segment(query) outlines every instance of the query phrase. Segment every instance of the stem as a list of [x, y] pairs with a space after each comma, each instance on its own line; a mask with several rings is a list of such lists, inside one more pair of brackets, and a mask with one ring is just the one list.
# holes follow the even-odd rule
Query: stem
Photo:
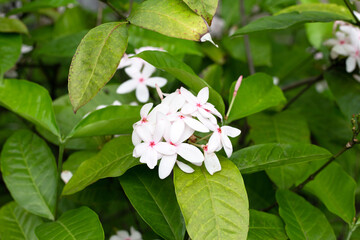
[[283, 87], [282, 88], [283, 91], [287, 91], [298, 87], [304, 85], [312, 83], [314, 83], [323, 79], [323, 74], [320, 75], [315, 77], [312, 77], [299, 81], [293, 83]]
[[103, 7], [101, 2], [99, 2], [99, 4], [97, 12], [97, 20], [96, 24], [97, 26], [101, 24], [102, 23], [103, 13]]
[[61, 185], [61, 176], [63, 160], [64, 149], [65, 143], [61, 142], [60, 143], [59, 148], [58, 161], [57, 166], [58, 164], [58, 193], [55, 210], [54, 217], [55, 215], [55, 219], [57, 219], [57, 211], [59, 204], [59, 203], [61, 196], [61, 190], [62, 192]]
[[354, 12], [351, 7], [351, 5], [348, 0], [344, 0], [344, 2], [352, 15], [355, 20], [356, 24], [356, 25], [360, 26], [360, 22], [359, 20], [354, 13]]
[[207, 135], [206, 136], [201, 138], [196, 141], [196, 143], [197, 143], [204, 140], [209, 138], [213, 133], [211, 133]]
[[103, 2], [108, 6], [119, 16], [121, 20], [126, 20], [125, 16], [123, 16], [123, 14], [116, 9], [110, 2], [107, 1], [109, 0], [100, 0]]
[[296, 95], [291, 99], [288, 102], [283, 108], [282, 111], [286, 110], [289, 106], [293, 103], [303, 94], [311, 87], [313, 83], [310, 83], [304, 88]]
[[228, 110], [224, 119], [225, 119], [225, 122], [228, 118], [234, 103], [236, 95], [235, 97], [234, 94], [231, 100], [231, 102], [229, 106]]
[[190, 142], [192, 141], [187, 141], [188, 143], [197, 147], [202, 148], [202, 145], [196, 143]]
[[[251, 52], [250, 45], [249, 37], [248, 35], [244, 35], [244, 41], [246, 57], [247, 58], [248, 66], [250, 74], [251, 75], [255, 73], [255, 69]], [[240, 0], [240, 11], [241, 25], [244, 26], [246, 25], [245, 10], [244, 0]]]
[[62, 171], [63, 158], [64, 150], [64, 144], [62, 143], [60, 143], [59, 147], [58, 162], [58, 171], [59, 177]]

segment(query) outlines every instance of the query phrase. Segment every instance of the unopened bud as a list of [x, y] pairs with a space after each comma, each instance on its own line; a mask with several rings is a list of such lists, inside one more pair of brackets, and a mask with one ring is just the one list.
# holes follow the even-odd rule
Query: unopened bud
[[155, 84], [156, 90], [162, 102], [163, 98], [163, 94], [159, 86], [157, 85], [159, 84]]
[[238, 79], [235, 85], [233, 96], [235, 97], [240, 86], [243, 78], [242, 74]]
[[195, 143], [197, 141], [197, 137], [194, 135], [193, 135], [188, 139], [192, 142]]

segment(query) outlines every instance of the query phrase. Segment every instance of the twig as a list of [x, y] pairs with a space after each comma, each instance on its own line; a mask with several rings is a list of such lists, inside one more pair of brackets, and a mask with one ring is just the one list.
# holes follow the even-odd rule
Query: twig
[[96, 25], [98, 26], [102, 23], [103, 13], [103, 7], [101, 2], [99, 2], [97, 14], [97, 20]]
[[323, 74], [320, 75], [315, 77], [312, 77], [299, 81], [293, 83], [285, 86], [281, 88], [283, 91], [287, 91], [298, 87], [304, 85], [311, 83], [314, 83], [323, 79]]
[[293, 103], [304, 93], [311, 87], [313, 83], [308, 83], [308, 85], [300, 91], [300, 92], [287, 102], [287, 104], [283, 107], [282, 111], [286, 110], [289, 106]]
[[[251, 75], [255, 73], [255, 69], [251, 52], [250, 45], [249, 37], [248, 35], [244, 35], [244, 41], [246, 57], [247, 58], [248, 66], [250, 74]], [[244, 0], [240, 0], [240, 11], [241, 25], [244, 26], [246, 25], [245, 10]]]
[[126, 17], [120, 12], [107, 0], [101, 0], [101, 1], [111, 8], [120, 18], [122, 20], [126, 20]]
[[356, 16], [353, 10], [352, 9], [350, 4], [348, 0], [344, 0], [344, 2], [352, 15], [356, 22], [356, 25], [360, 26], [360, 22], [358, 18]]

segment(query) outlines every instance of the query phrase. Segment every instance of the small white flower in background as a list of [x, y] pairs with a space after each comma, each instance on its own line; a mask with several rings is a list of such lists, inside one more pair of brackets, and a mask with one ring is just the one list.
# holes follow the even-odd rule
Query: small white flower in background
[[[156, 86], [163, 87], [167, 82], [166, 78], [158, 77], [150, 77], [156, 70], [156, 68], [142, 59], [135, 57], [131, 57], [135, 55], [133, 54], [126, 55], [125, 53], [119, 64], [118, 69], [125, 68], [125, 73], [131, 78], [119, 86], [116, 92], [119, 94], [123, 94], [131, 92], [136, 90], [136, 96], [139, 101], [143, 103], [147, 102], [149, 99], [149, 91], [147, 87], [155, 88]], [[150, 50], [161, 51], [165, 51], [159, 48], [149, 47], [143, 47], [139, 49], [135, 49], [135, 53], [137, 54], [143, 51]]]
[[221, 37], [223, 34], [224, 29], [225, 25], [225, 21], [221, 18], [215, 15], [212, 20], [210, 28], [210, 34], [216, 38], [221, 38]]
[[356, 74], [353, 74], [353, 77], [356, 81], [360, 83], [360, 75]]
[[323, 81], [318, 82], [315, 84], [315, 88], [318, 93], [321, 93], [328, 89], [328, 85], [326, 81], [327, 80], [323, 80]]
[[34, 47], [30, 46], [23, 44], [21, 48], [21, 53], [24, 54], [25, 54], [33, 50], [33, 48]]
[[218, 45], [213, 42], [215, 41], [213, 41], [210, 33], [209, 32], [205, 34], [201, 37], [200, 41], [203, 42], [209, 41], [211, 43], [218, 48]]
[[273, 76], [273, 83], [274, 85], [278, 85], [279, 83], [279, 78], [275, 76]]
[[[182, 87], [171, 94], [164, 94], [160, 91], [158, 91], [161, 96], [162, 102], [153, 108], [153, 103], [145, 104], [140, 111], [140, 115], [141, 119], [133, 125], [134, 129], [132, 139], [135, 146], [133, 153], [133, 157], [140, 157], [140, 163], [146, 163], [152, 170], [157, 164], [160, 159], [158, 171], [161, 179], [168, 177], [171, 173], [176, 163], [183, 172], [191, 173], [195, 170], [183, 161], [183, 160], [200, 167], [204, 161], [207, 170], [211, 175], [221, 170], [221, 165], [218, 158], [215, 153], [223, 148], [229, 158], [231, 156], [233, 148], [228, 136], [235, 137], [240, 134], [240, 130], [229, 126], [218, 126], [223, 117], [214, 106], [207, 102], [209, 97], [209, 89], [206, 87], [200, 90], [196, 97], [186, 89]], [[205, 133], [210, 131], [214, 132], [198, 140], [197, 133]], [[199, 143], [209, 140], [205, 145]]]
[[96, 110], [100, 109], [113, 105], [114, 106], [118, 106], [122, 105], [120, 101], [116, 100], [110, 105], [100, 105], [96, 107]]
[[125, 230], [121, 230], [116, 232], [116, 235], [112, 235], [109, 240], [142, 240], [142, 236], [140, 232], [136, 230], [132, 227], [130, 229], [130, 234], [126, 231]]
[[72, 177], [73, 176], [72, 172], [68, 170], [65, 170], [61, 172], [61, 178], [64, 182], [66, 185]]

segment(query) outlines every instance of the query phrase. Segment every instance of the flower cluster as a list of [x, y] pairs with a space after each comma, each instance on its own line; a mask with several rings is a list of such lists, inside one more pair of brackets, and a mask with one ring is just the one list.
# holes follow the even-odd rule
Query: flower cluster
[[[222, 120], [222, 116], [212, 104], [207, 102], [209, 97], [209, 90], [206, 86], [195, 96], [185, 88], [182, 87], [173, 93], [167, 94], [160, 104], [152, 109], [153, 103], [144, 104], [140, 112], [141, 119], [133, 125], [134, 130], [132, 136], [132, 140], [135, 147], [133, 152], [133, 156], [140, 159], [140, 163], [146, 163], [149, 168], [153, 169], [160, 161], [158, 170], [160, 179], [163, 179], [169, 176], [175, 164], [183, 171], [187, 173], [193, 173], [193, 168], [182, 161], [185, 160], [200, 167], [204, 161], [207, 171], [211, 174], [221, 170], [221, 166], [218, 158], [215, 153], [223, 148], [227, 156], [230, 157], [233, 151], [232, 144], [228, 136], [235, 137], [240, 134], [240, 130], [229, 126], [219, 126], [218, 119]], [[196, 137], [203, 133], [211, 133], [202, 138]]]
[[132, 227], [130, 229], [130, 234], [126, 231], [124, 230], [120, 230], [116, 232], [116, 235], [112, 235], [109, 240], [142, 240], [142, 236], [141, 233], [136, 230]]
[[[156, 70], [156, 68], [142, 59], [140, 58], [134, 57], [133, 58], [134, 54], [125, 54], [121, 60], [118, 69], [125, 68], [125, 73], [131, 78], [119, 86], [116, 92], [119, 94], [123, 94], [131, 92], [135, 89], [136, 96], [139, 101], [143, 103], [147, 102], [149, 99], [149, 91], [147, 87], [155, 88], [156, 86], [163, 87], [167, 82], [166, 78], [158, 77], [150, 77]], [[135, 50], [135, 53], [138, 54], [143, 51], [150, 50], [163, 51], [162, 49], [151, 47], [144, 47]]]
[[338, 58], [339, 56], [346, 57], [346, 71], [350, 73], [355, 70], [356, 66], [360, 67], [360, 29], [355, 26], [341, 21], [337, 21], [334, 26], [334, 27], [339, 29], [335, 33], [336, 38], [330, 39], [324, 42], [324, 45], [332, 47], [330, 55], [332, 59]]

